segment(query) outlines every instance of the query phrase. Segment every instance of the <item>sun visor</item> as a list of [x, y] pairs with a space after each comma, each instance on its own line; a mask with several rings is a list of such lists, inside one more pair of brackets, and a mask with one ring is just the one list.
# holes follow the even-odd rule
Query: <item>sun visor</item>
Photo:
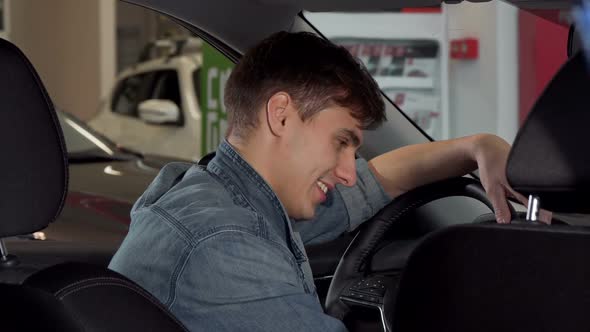
[[580, 52], [575, 55], [562, 67], [537, 101], [517, 136], [513, 145], [507, 165], [507, 173], [508, 181], [515, 190], [527, 196], [531, 194], [539, 196], [541, 203], [541, 207], [556, 212], [573, 212], [586, 213], [590, 212], [590, 152], [590, 73], [587, 69], [583, 54]]

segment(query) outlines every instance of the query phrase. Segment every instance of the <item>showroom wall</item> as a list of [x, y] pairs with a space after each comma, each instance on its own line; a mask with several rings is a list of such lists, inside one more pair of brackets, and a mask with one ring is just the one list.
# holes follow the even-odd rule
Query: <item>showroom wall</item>
[[[405, 10], [399, 13], [374, 14], [306, 13], [306, 17], [322, 31], [324, 35], [337, 41], [345, 37], [364, 38], [366, 46], [350, 48], [361, 55], [379, 40], [397, 40], [398, 45], [411, 40], [416, 44], [422, 39], [439, 42], [439, 51], [436, 59], [421, 59], [414, 51], [403, 67], [417, 68], [417, 63], [409, 65], [414, 59], [425, 65], [425, 61], [435, 60], [432, 72], [425, 70], [433, 85], [417, 84], [420, 78], [414, 77], [400, 77], [396, 80], [386, 80], [376, 79], [387, 95], [400, 106], [402, 110], [433, 138], [443, 139], [484, 132], [497, 134], [511, 142], [515, 137], [518, 127], [518, 9], [499, 1], [492, 1], [488, 3], [476, 3], [464, 2], [454, 5], [443, 5], [441, 11], [426, 12]], [[451, 42], [466, 38], [476, 39], [480, 45], [478, 55], [473, 58], [454, 58], [448, 54]], [[425, 110], [431, 118], [423, 122]], [[390, 60], [378, 61], [385, 64]], [[403, 58], [398, 54], [397, 59]], [[386, 81], [392, 86], [387, 86]]]
[[449, 39], [476, 38], [479, 42], [479, 54], [477, 59], [472, 60], [452, 59], [449, 63], [449, 98], [451, 137], [457, 137], [480, 132], [496, 133], [508, 141], [512, 142], [518, 129], [518, 32], [518, 9], [499, 1], [494, 1], [487, 3], [470, 3], [466, 2], [456, 5], [446, 5]]
[[11, 27], [9, 39], [23, 50], [36, 68], [45, 84], [52, 99], [57, 107], [85, 119], [91, 116], [98, 108], [99, 102], [109, 90], [115, 75], [115, 0], [55, 0], [49, 1], [27, 0], [19, 0], [10, 2]]
[[129, 66], [137, 62], [138, 57], [143, 47], [156, 35], [157, 27], [157, 13], [143, 9], [135, 5], [129, 4], [121, 1], [117, 1], [117, 25], [116, 29], [117, 47], [117, 71], [120, 71]]

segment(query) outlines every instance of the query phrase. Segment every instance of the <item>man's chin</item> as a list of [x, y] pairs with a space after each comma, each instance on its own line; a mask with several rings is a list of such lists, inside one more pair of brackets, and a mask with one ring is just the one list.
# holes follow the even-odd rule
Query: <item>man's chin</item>
[[315, 216], [315, 208], [311, 213], [306, 211], [303, 211], [299, 213], [292, 215], [290, 213], [289, 217], [297, 221], [301, 221], [310, 220], [314, 218]]

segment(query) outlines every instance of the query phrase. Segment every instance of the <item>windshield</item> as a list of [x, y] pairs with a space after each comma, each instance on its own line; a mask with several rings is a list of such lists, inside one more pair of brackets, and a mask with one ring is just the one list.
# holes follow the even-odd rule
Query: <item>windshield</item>
[[567, 24], [537, 16], [501, 1], [493, 1], [486, 3], [463, 3], [429, 8], [402, 8], [398, 12], [378, 13], [337, 13], [305, 12], [303, 17], [318, 31], [333, 42], [343, 46], [364, 64], [380, 86], [385, 96], [400, 109], [431, 138], [437, 140], [459, 137], [482, 132], [497, 134], [512, 143], [520, 126], [536, 100], [553, 75], [566, 60], [568, 31]]

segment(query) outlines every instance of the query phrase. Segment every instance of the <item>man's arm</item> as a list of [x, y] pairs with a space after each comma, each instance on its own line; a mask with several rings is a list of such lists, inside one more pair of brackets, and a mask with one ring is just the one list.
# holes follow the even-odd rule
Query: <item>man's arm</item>
[[479, 134], [461, 138], [406, 146], [383, 154], [369, 161], [370, 169], [389, 195], [395, 197], [422, 185], [453, 177], [460, 176], [479, 168], [482, 183], [494, 207], [498, 222], [509, 222], [510, 216], [506, 200], [507, 195], [515, 196], [521, 201], [525, 199], [510, 188], [506, 179], [505, 171], [510, 145], [498, 136], [487, 134]]

